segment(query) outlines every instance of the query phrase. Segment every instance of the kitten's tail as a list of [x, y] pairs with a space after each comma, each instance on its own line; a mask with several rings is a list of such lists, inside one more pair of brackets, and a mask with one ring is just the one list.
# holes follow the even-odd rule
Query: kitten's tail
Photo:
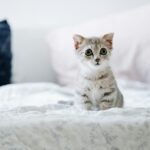
[[62, 100], [58, 101], [58, 104], [69, 105], [71, 106], [74, 105], [74, 101], [67, 101]]

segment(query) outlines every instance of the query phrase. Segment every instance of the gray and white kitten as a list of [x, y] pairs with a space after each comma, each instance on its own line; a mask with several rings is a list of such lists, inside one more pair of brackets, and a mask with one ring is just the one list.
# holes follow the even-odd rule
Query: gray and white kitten
[[109, 59], [111, 55], [113, 47], [112, 45], [113, 37], [113, 33], [108, 33], [110, 34], [106, 34], [101, 37], [95, 37], [87, 38], [80, 35], [75, 35], [73, 36], [75, 49], [79, 63], [79, 71], [77, 83], [78, 84], [77, 89], [77, 93], [78, 105], [80, 102], [80, 106], [82, 106], [87, 110], [103, 110], [108, 109], [114, 107], [123, 107], [123, 97], [119, 89], [118, 89], [116, 81], [109, 65]]

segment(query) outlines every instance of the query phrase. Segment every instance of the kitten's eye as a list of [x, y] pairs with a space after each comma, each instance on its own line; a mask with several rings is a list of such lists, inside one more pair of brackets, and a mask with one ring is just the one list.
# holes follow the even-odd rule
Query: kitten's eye
[[85, 53], [86, 56], [90, 56], [94, 54], [93, 53], [91, 49], [87, 49]]
[[107, 52], [106, 48], [101, 48], [100, 53], [102, 55], [106, 55], [107, 53]]

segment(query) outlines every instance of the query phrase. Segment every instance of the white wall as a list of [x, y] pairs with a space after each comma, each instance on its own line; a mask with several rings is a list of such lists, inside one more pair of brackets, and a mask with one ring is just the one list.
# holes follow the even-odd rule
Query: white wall
[[149, 0], [0, 0], [0, 19], [7, 18], [11, 24], [15, 27], [37, 27], [37, 28], [41, 26], [46, 27], [50, 27], [50, 28], [68, 25], [73, 24], [78, 24], [78, 23], [86, 21], [90, 19], [94, 19], [100, 16], [106, 15], [120, 11], [125, 11], [123, 10], [134, 8], [149, 3]]

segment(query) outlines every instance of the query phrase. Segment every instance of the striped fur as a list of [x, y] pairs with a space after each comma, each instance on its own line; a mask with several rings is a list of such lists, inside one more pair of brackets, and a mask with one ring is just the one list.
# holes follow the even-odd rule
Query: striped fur
[[[123, 107], [123, 97], [119, 89], [118, 88], [116, 81], [109, 65], [109, 59], [111, 55], [112, 51], [113, 43], [113, 35], [111, 32], [110, 34], [106, 34], [102, 37], [98, 37], [86, 38], [80, 35], [76, 35], [73, 37], [75, 44], [75, 49], [77, 57], [79, 61], [79, 66], [80, 70], [78, 76], [77, 94], [76, 94], [78, 102], [79, 105], [88, 110], [103, 110], [108, 109], [114, 107]], [[102, 48], [106, 48], [104, 50], [108, 52], [104, 55], [101, 55], [100, 52]], [[92, 55], [88, 56], [87, 57], [86, 52], [88, 49], [92, 50]], [[95, 60], [98, 58], [99, 62]]]

